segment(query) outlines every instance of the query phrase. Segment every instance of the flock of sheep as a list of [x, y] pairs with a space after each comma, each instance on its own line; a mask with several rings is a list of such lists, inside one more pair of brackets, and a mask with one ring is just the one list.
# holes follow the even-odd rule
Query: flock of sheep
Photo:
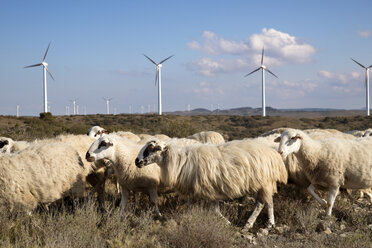
[[[273, 196], [277, 191], [277, 184], [290, 182], [301, 188], [306, 188], [318, 202], [327, 207], [327, 215], [331, 215], [334, 202], [340, 188], [361, 190], [361, 194], [367, 193], [372, 199], [372, 156], [369, 152], [372, 148], [372, 129], [362, 132], [344, 133], [331, 129], [317, 129], [301, 130], [282, 128], [275, 129], [258, 137], [226, 142], [221, 134], [213, 131], [201, 132], [185, 138], [171, 138], [162, 134], [152, 136], [145, 134], [136, 135], [130, 132], [119, 131], [109, 134], [103, 127], [95, 126], [88, 130], [87, 135], [61, 135], [51, 139], [37, 140], [32, 142], [14, 141], [10, 138], [0, 137], [0, 205], [8, 207], [11, 211], [17, 207], [31, 212], [40, 204], [47, 208], [49, 204], [67, 196], [76, 197], [86, 197], [87, 183], [91, 184], [97, 195], [98, 204], [102, 209], [105, 197], [105, 181], [109, 175], [115, 174], [118, 190], [121, 194], [120, 214], [123, 213], [131, 191], [147, 193], [155, 206], [156, 215], [161, 216], [158, 204], [158, 193], [174, 192], [192, 199], [199, 199], [211, 202], [216, 212], [224, 218], [219, 211], [219, 200], [238, 198], [252, 193], [256, 193], [256, 206], [243, 229], [250, 229], [266, 203], [269, 219], [268, 227], [275, 226]], [[328, 197], [325, 201], [315, 192], [316, 188], [328, 191]]]

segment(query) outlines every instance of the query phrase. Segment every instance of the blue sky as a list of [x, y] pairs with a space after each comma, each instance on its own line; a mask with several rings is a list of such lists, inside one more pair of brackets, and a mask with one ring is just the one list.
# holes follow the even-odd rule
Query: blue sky
[[155, 67], [142, 54], [147, 54], [157, 62], [175, 53], [173, 58], [164, 63], [162, 72], [163, 90], [163, 111], [186, 110], [189, 103], [192, 108], [216, 108], [218, 103], [222, 109], [246, 106], [261, 107], [261, 73], [256, 73], [244, 79], [244, 75], [258, 67], [262, 46], [265, 46], [265, 65], [279, 77], [278, 79], [266, 74], [266, 90], [267, 106], [278, 108], [299, 108], [306, 107], [355, 109], [365, 107], [364, 70], [351, 61], [350, 56], [367, 66], [372, 65], [372, 1], [140, 1], [11, 1], [1, 0], [0, 5], [0, 115], [14, 115], [18, 103], [21, 115], [37, 115], [43, 110], [42, 91], [42, 68], [22, 68], [31, 64], [41, 63], [47, 45], [51, 42], [47, 60], [55, 81], [48, 77], [48, 99], [52, 114], [65, 114], [67, 105], [72, 110], [71, 99], [78, 98], [79, 113], [83, 114], [85, 109], [88, 114], [105, 113], [106, 109], [103, 97], [113, 98], [109, 108], [117, 113], [128, 113], [130, 105], [133, 112], [157, 108], [157, 89], [154, 84]]

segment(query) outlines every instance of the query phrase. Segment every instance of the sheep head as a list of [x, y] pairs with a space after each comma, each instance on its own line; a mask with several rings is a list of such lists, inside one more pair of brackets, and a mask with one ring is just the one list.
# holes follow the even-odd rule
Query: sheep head
[[14, 143], [15, 143], [11, 138], [1, 137], [0, 138], [0, 153], [11, 153], [13, 149]]
[[90, 128], [89, 129], [87, 133], [88, 136], [94, 138], [98, 139], [99, 138], [105, 135], [106, 134], [110, 133], [109, 132], [103, 128], [99, 126], [94, 126]]
[[114, 142], [111, 137], [106, 136], [102, 136], [104, 137], [101, 137], [92, 144], [88, 150], [86, 154], [86, 160], [90, 162], [93, 162], [99, 160], [106, 159], [110, 160], [113, 156], [115, 152], [114, 147], [113, 149], [114, 143]]
[[163, 141], [157, 140], [154, 140], [147, 142], [139, 152], [139, 153], [135, 161], [136, 167], [141, 168], [150, 164], [159, 162], [160, 161], [162, 152], [166, 149], [166, 145]]
[[281, 135], [281, 136], [275, 139], [274, 142], [280, 143], [279, 146], [278, 151], [284, 160], [289, 154], [298, 152], [301, 146], [303, 138], [303, 135], [301, 131], [293, 129], [286, 129]]
[[372, 136], [372, 129], [367, 129], [362, 136], [363, 137], [368, 137]]

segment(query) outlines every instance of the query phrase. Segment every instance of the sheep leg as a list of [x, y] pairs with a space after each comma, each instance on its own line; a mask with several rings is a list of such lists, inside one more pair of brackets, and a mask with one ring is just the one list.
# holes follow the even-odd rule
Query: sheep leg
[[225, 221], [227, 225], [229, 225], [232, 223], [225, 217], [224, 217], [220, 211], [219, 201], [217, 200], [218, 201], [214, 201], [212, 205], [213, 209], [214, 207], [215, 214], [216, 212], [219, 216], [220, 217]]
[[307, 189], [310, 194], [322, 205], [324, 206], [328, 206], [327, 202], [324, 199], [320, 198], [318, 194], [314, 191], [315, 189], [315, 188], [313, 184], [310, 184], [310, 185]]
[[272, 201], [268, 203], [268, 213], [269, 219], [268, 228], [271, 228], [275, 226], [275, 222], [274, 213], [273, 201]]
[[149, 192], [150, 199], [155, 205], [155, 212], [158, 217], [161, 217], [162, 216], [159, 210], [158, 204], [158, 200], [157, 189], [151, 189]]
[[122, 188], [121, 192], [121, 196], [120, 209], [119, 216], [121, 217], [123, 213], [127, 202], [129, 197], [129, 191], [126, 189]]
[[327, 212], [327, 216], [331, 216], [332, 210], [335, 200], [336, 197], [338, 193], [339, 189], [339, 187], [333, 187], [335, 188], [331, 188], [328, 193], [328, 202], [327, 207], [328, 205]]
[[264, 204], [258, 201], [257, 202], [255, 208], [253, 212], [249, 218], [246, 225], [245, 225], [244, 229], [249, 229], [253, 227], [253, 225], [255, 222], [258, 216], [262, 210], [264, 206]]

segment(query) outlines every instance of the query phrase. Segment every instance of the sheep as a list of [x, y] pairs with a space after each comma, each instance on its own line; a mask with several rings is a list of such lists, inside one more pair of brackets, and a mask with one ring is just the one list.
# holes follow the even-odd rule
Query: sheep
[[140, 137], [139, 137], [135, 134], [131, 132], [127, 131], [118, 131], [113, 133], [117, 134], [119, 136], [126, 138], [135, 142], [139, 142], [141, 140]]
[[[218, 145], [212, 144], [197, 144], [185, 146], [167, 143], [157, 140], [149, 142], [141, 149], [135, 162], [137, 167], [142, 168], [150, 164], [155, 163], [161, 168], [161, 180], [167, 185], [174, 188], [180, 193], [189, 197], [205, 199], [216, 203], [220, 200], [227, 199], [232, 199], [244, 196], [251, 192], [258, 193], [255, 209], [245, 225], [245, 229], [250, 229], [266, 202], [268, 205], [269, 223], [268, 227], [275, 226], [272, 195], [277, 192], [277, 182], [287, 183], [287, 174], [284, 163], [278, 153], [272, 149], [257, 142], [251, 140], [233, 141], [223, 144]], [[217, 214], [220, 214], [217, 203], [215, 204]]]
[[24, 149], [28, 147], [31, 143], [26, 141], [14, 141], [13, 139], [5, 137], [0, 137], [0, 153], [12, 153], [17, 152]]
[[225, 141], [223, 137], [220, 133], [213, 131], [201, 131], [203, 132], [196, 133], [190, 136], [189, 136], [185, 138], [197, 140], [201, 142], [202, 143], [221, 144], [225, 143]]
[[368, 128], [370, 129], [365, 130], [362, 136], [363, 137], [367, 137], [372, 136], [372, 128]]
[[148, 140], [153, 138], [154, 136], [147, 134], [138, 134], [138, 136], [141, 140], [141, 141], [145, 140], [148, 141]]
[[98, 139], [100, 137], [103, 135], [108, 133], [108, 131], [103, 128], [99, 126], [92, 126], [92, 127], [88, 129], [87, 136]]
[[[309, 192], [318, 202], [327, 207], [326, 215], [331, 216], [335, 199], [340, 187], [348, 189], [366, 189], [372, 187], [372, 156], [369, 151], [372, 149], [372, 139], [359, 139], [349, 140], [337, 138], [329, 138], [321, 140], [315, 140], [301, 130], [291, 129], [287, 129], [276, 141], [280, 143], [278, 152], [285, 158], [290, 154], [294, 154], [302, 166], [302, 168], [311, 184], [307, 188]], [[325, 188], [328, 192], [328, 202], [318, 196], [314, 190], [317, 187]]]
[[336, 138], [351, 139], [355, 139], [355, 136], [351, 134], [341, 132], [341, 131], [334, 129], [306, 129], [308, 130], [304, 130], [304, 132], [313, 138], [318, 140], [326, 138]]
[[[93, 167], [98, 168], [91, 173], [90, 173], [87, 180], [94, 188], [97, 193], [97, 197], [99, 208], [103, 211], [104, 200], [105, 196], [105, 182], [108, 177], [113, 173], [112, 169], [102, 166], [106, 161], [100, 161], [100, 164], [95, 163]], [[94, 141], [95, 141], [98, 136], [94, 137], [83, 135], [64, 134], [66, 135], [60, 135], [53, 139], [73, 146], [81, 157], [84, 158], [87, 150]], [[83, 159], [83, 163], [87, 166], [92, 166], [87, 160]], [[106, 135], [106, 133], [104, 132], [100, 134]]]
[[345, 132], [346, 134], [350, 134], [356, 137], [362, 137], [364, 135], [364, 131], [354, 130]]
[[154, 137], [160, 140], [166, 141], [172, 139], [168, 136], [163, 134], [155, 134]]
[[160, 184], [160, 171], [159, 166], [151, 165], [145, 170], [140, 170], [135, 166], [134, 161], [138, 153], [142, 146], [130, 140], [126, 139], [114, 134], [110, 134], [100, 138], [91, 144], [86, 154], [86, 159], [91, 162], [98, 161], [105, 159], [109, 160], [112, 164], [119, 183], [121, 187], [121, 195], [122, 195], [119, 215], [121, 216], [128, 200], [130, 191], [141, 191], [146, 193], [149, 195], [150, 199], [155, 205], [155, 211], [157, 216], [162, 217], [158, 207], [157, 194], [158, 188]]
[[11, 211], [19, 207], [27, 211], [31, 211], [35, 209], [39, 203], [45, 204], [53, 202], [66, 196], [80, 196], [84, 194], [85, 178], [92, 169], [92, 167], [84, 165], [80, 156], [72, 146], [59, 142], [38, 143], [30, 145], [29, 147], [14, 154], [5, 154], [0, 157], [0, 204], [8, 207]]

